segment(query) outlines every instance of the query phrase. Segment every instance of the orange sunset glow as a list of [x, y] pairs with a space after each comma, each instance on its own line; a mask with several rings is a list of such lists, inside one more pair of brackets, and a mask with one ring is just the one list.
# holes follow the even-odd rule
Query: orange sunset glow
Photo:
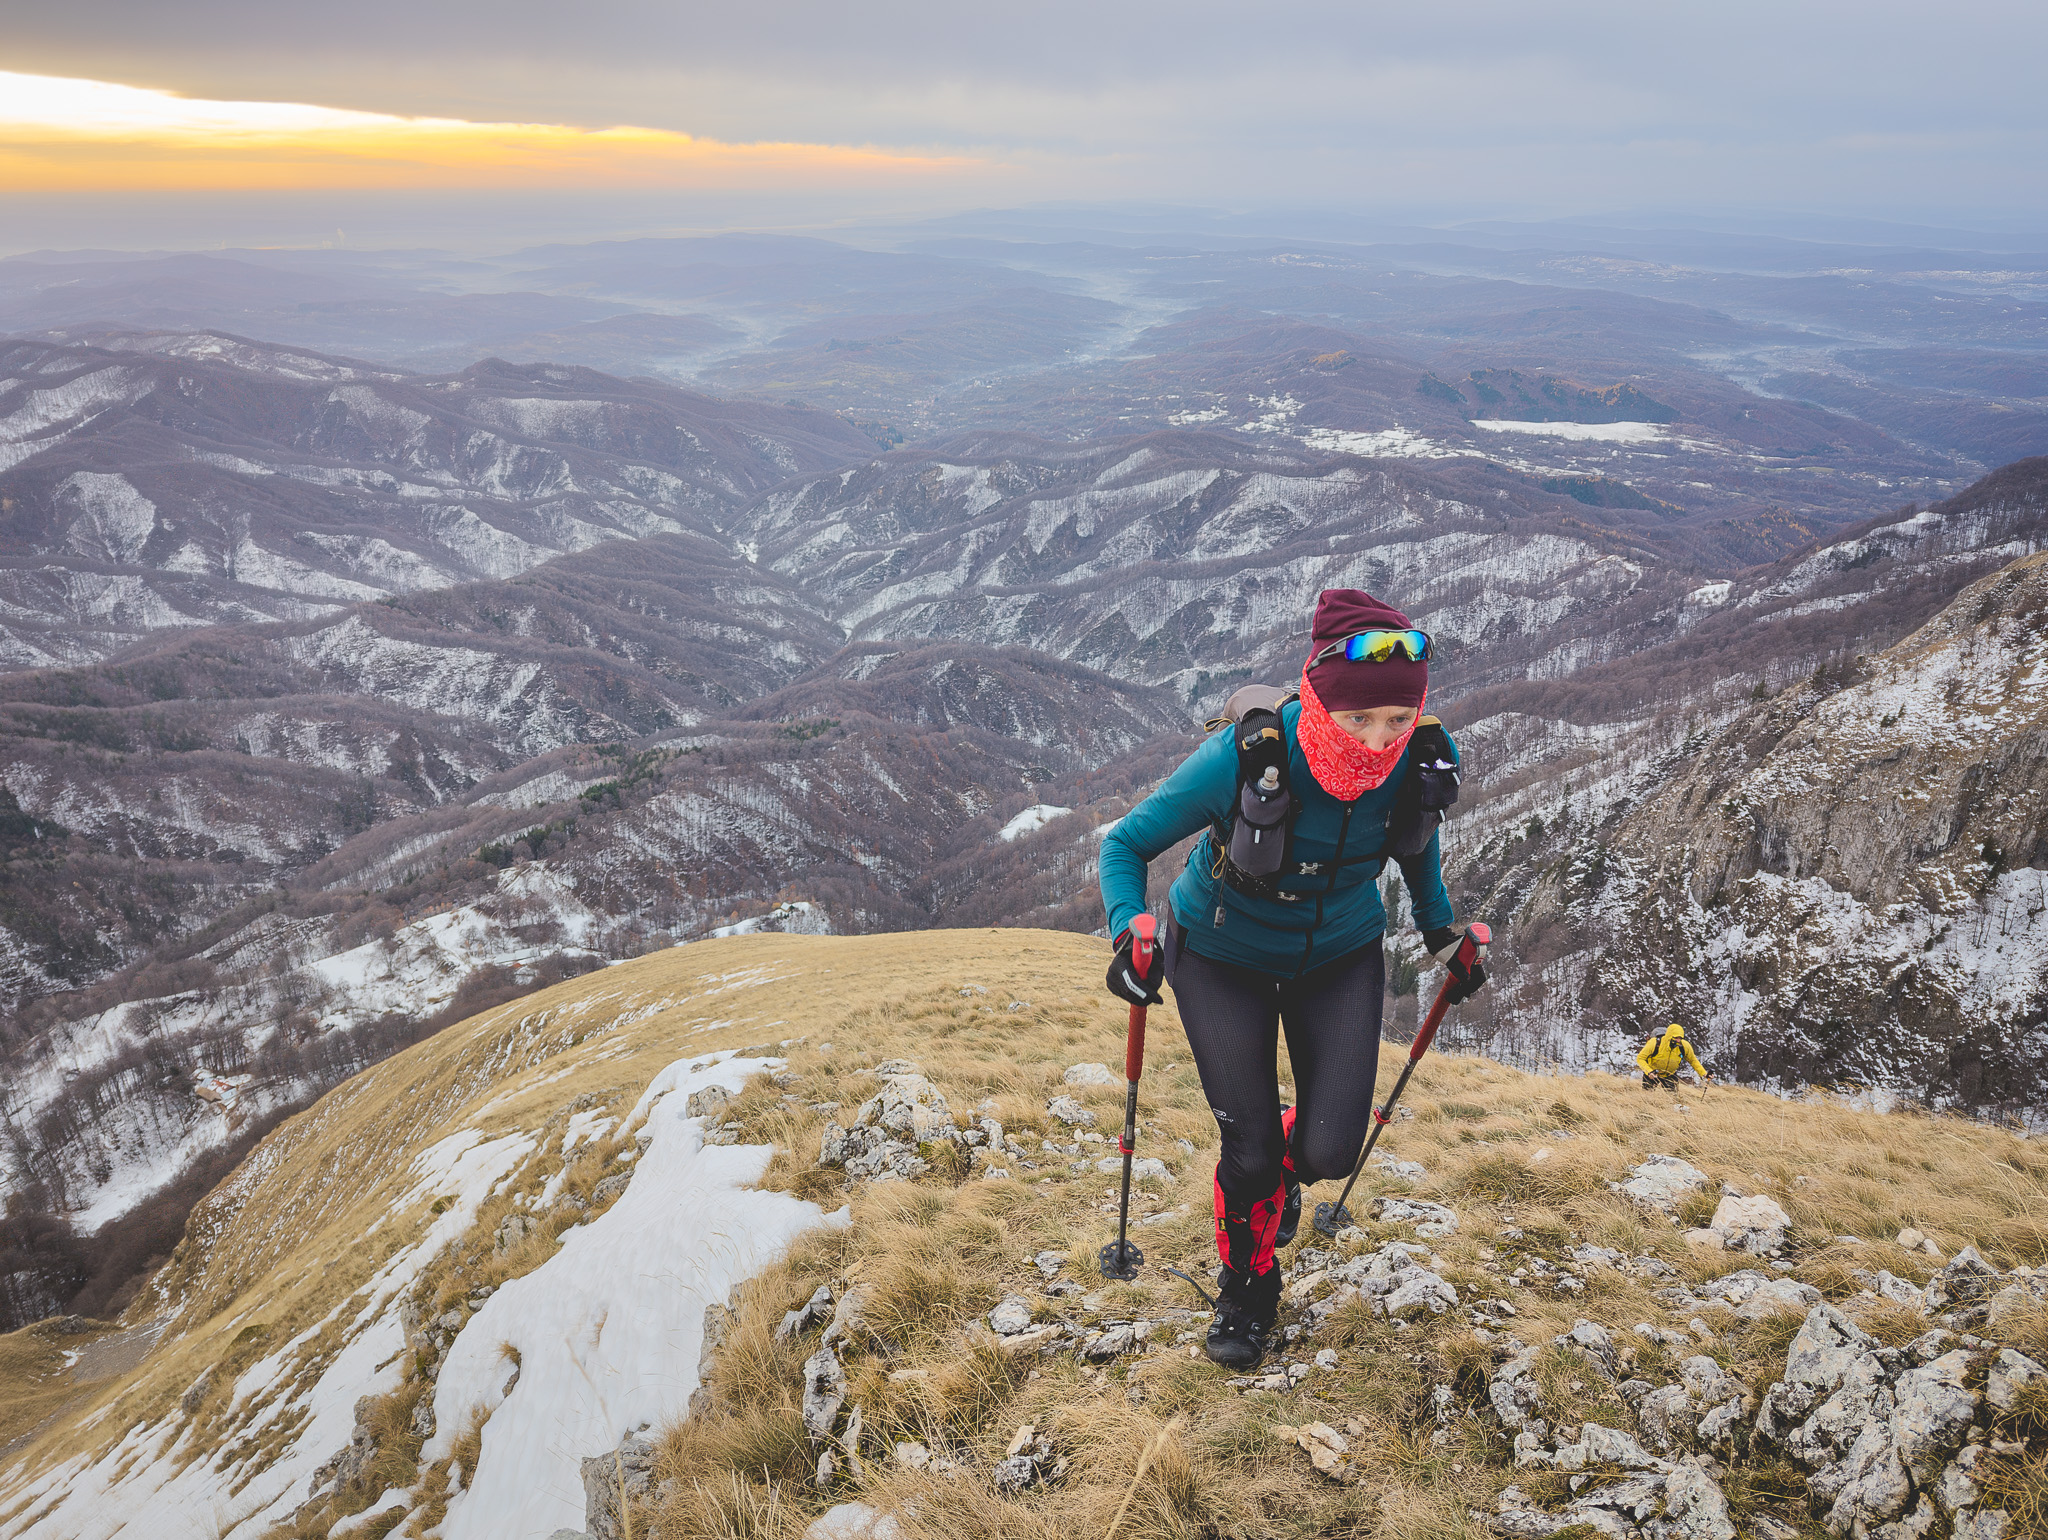
[[212, 101], [103, 82], [0, 72], [0, 192], [234, 191], [572, 186], [738, 188], [919, 180], [994, 169], [969, 157], [907, 155], [858, 146], [784, 142], [730, 143], [666, 130], [405, 117], [289, 103]]

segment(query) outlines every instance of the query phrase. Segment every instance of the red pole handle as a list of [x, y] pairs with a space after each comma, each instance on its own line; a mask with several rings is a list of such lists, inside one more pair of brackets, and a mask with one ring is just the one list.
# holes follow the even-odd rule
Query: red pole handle
[[[1151, 970], [1156, 944], [1156, 919], [1151, 914], [1139, 914], [1130, 924], [1133, 942], [1132, 959], [1136, 973], [1141, 979]], [[1126, 1082], [1135, 1085], [1141, 1077], [1146, 1019], [1146, 1006], [1132, 1004], [1129, 1010], [1126, 1056]]]
[[[1409, 1054], [1410, 1064], [1415, 1063], [1426, 1053], [1448, 1009], [1451, 978], [1448, 974], [1421, 1029], [1416, 1035]], [[1461, 939], [1452, 963], [1462, 968], [1468, 968], [1477, 961], [1479, 949], [1491, 943], [1490, 928], [1481, 921], [1469, 924]]]

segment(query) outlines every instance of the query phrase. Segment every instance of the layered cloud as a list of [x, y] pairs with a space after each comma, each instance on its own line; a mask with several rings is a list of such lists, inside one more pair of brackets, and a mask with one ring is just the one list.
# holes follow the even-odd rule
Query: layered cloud
[[108, 82], [0, 72], [0, 192], [29, 193], [488, 188], [609, 188], [784, 189], [915, 184], [1002, 177], [1003, 168], [972, 156], [907, 154], [858, 145], [794, 142], [727, 142], [669, 130], [404, 116], [281, 102], [206, 100]]

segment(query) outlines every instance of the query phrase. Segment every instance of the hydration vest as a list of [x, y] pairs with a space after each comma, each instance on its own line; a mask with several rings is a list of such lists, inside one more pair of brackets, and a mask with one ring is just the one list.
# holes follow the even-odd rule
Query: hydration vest
[[[1290, 861], [1292, 830], [1300, 805], [1292, 790], [1288, 747], [1281, 711], [1299, 692], [1266, 685], [1246, 685], [1231, 694], [1220, 714], [1205, 724], [1210, 730], [1232, 729], [1238, 762], [1232, 816], [1210, 826], [1213, 875], [1245, 896], [1267, 899], [1296, 897], [1279, 888], [1283, 877], [1315, 874]], [[1378, 859], [1398, 859], [1420, 854], [1457, 800], [1461, 776], [1449, 740], [1436, 716], [1423, 716], [1417, 723], [1408, 748], [1409, 773], [1396, 794]]]

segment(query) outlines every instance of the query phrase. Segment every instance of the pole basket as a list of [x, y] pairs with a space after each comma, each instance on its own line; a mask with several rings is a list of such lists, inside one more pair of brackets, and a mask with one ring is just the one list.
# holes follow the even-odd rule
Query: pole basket
[[1101, 1247], [1098, 1258], [1101, 1272], [1105, 1278], [1118, 1281], [1130, 1281], [1137, 1278], [1144, 1263], [1143, 1252], [1125, 1237]]
[[1326, 1202], [1318, 1203], [1314, 1212], [1313, 1223], [1316, 1230], [1327, 1238], [1334, 1239], [1342, 1229], [1354, 1223], [1354, 1216], [1342, 1202]]

